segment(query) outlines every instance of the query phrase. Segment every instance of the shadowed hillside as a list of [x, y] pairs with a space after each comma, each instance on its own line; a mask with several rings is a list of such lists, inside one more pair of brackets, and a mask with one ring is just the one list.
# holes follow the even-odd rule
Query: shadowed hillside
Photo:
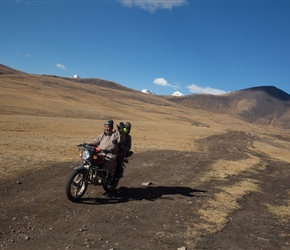
[[86, 79], [78, 78], [73, 78], [72, 81], [86, 84], [97, 85], [95, 86], [110, 88], [132, 92], [134, 93], [135, 91], [129, 88], [127, 88], [119, 84], [115, 83], [111, 81], [107, 81], [102, 79], [90, 78], [84, 78]]
[[26, 74], [26, 73], [13, 69], [2, 64], [0, 64], [0, 75], [9, 74], [19, 75], [22, 74]]
[[222, 95], [192, 95], [181, 97], [166, 97], [166, 99], [190, 108], [199, 109], [222, 114], [230, 114], [240, 118], [248, 122], [266, 125], [273, 125], [280, 126], [284, 128], [290, 128], [289, 121], [290, 123], [290, 95], [273, 86], [262, 86], [260, 87], [255, 87], [229, 93]]

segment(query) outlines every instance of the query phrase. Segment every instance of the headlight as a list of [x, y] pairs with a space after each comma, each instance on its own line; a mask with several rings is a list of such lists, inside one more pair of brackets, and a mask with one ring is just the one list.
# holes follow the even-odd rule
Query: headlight
[[90, 156], [90, 152], [86, 149], [82, 152], [82, 159], [87, 160], [88, 160]]

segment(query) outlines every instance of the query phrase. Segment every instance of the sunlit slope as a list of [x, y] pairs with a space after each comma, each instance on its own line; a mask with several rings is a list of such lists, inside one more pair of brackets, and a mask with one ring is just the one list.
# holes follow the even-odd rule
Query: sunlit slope
[[[199, 99], [199, 103], [203, 102], [202, 106], [195, 106], [192, 100], [196, 100], [194, 96], [182, 97], [170, 97], [150, 95], [131, 89], [125, 87], [117, 83], [100, 79], [67, 78], [54, 76], [29, 74], [15, 70], [0, 64], [0, 114], [11, 115], [26, 115], [50, 117], [105, 120], [108, 119], [123, 120], [127, 119], [135, 122], [146, 123], [151, 121], [162, 122], [163, 126], [173, 122], [177, 126], [183, 124], [198, 127], [224, 128], [237, 130], [245, 128], [238, 128], [251, 125], [248, 122], [243, 120], [230, 112], [220, 113], [218, 111], [204, 108], [208, 104], [209, 107], [216, 107], [215, 102], [208, 102], [206, 96]], [[271, 128], [275, 123], [268, 124]], [[250, 96], [247, 91], [246, 96]], [[231, 103], [235, 102], [231, 99]]]
[[63, 117], [93, 119], [104, 120], [110, 118], [122, 120], [123, 119], [147, 121], [173, 121], [191, 123], [196, 126], [210, 126], [208, 119], [213, 115], [204, 111], [194, 110], [172, 102], [160, 96], [149, 95], [141, 92], [126, 88], [116, 83], [98, 79], [74, 79], [42, 75], [32, 75], [14, 71], [17, 73], [4, 73], [0, 74], [0, 114], [17, 115], [26, 115], [56, 117]]
[[[13, 176], [18, 173], [47, 167], [57, 162], [78, 161], [79, 157], [76, 147], [77, 144], [91, 140], [102, 131], [103, 122], [108, 119], [114, 119], [116, 125], [121, 121], [129, 120], [133, 126], [131, 133], [133, 140], [133, 149], [135, 153], [153, 150], [170, 150], [192, 152], [201, 152], [207, 160], [209, 147], [201, 145], [197, 140], [206, 139], [212, 135], [221, 135], [226, 134], [230, 131], [241, 131], [251, 134], [255, 139], [264, 138], [271, 143], [275, 140], [274, 147], [270, 147], [266, 154], [276, 156], [277, 149], [281, 150], [281, 145], [288, 149], [287, 130], [283, 130], [271, 125], [265, 126], [249, 123], [229, 114], [218, 114], [193, 107], [186, 107], [179, 103], [175, 103], [161, 96], [148, 95], [125, 87], [116, 83], [99, 79], [74, 79], [43, 75], [32, 75], [17, 71], [0, 65], [0, 134], [1, 138], [0, 147], [2, 154], [0, 161], [0, 180]], [[266, 145], [253, 143], [248, 146], [255, 145], [255, 150], [261, 151], [267, 149]]]

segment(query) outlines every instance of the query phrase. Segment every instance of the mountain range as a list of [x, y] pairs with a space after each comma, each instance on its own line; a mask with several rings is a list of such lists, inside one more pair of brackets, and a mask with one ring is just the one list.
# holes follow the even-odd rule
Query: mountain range
[[[5, 113], [14, 112], [12, 107], [6, 109], [9, 105], [10, 99], [4, 93], [15, 94], [15, 98], [27, 99], [27, 103], [34, 98], [28, 96], [31, 90], [36, 90], [31, 94], [36, 96], [38, 89], [42, 86], [53, 86], [60, 89], [65, 87], [76, 88], [82, 92], [90, 91], [84, 86], [92, 86], [89, 88], [96, 86], [101, 89], [95, 89], [101, 101], [110, 101], [111, 96], [105, 93], [109, 93], [104, 90], [113, 89], [118, 91], [118, 98], [123, 98], [127, 104], [138, 99], [139, 102], [148, 103], [166, 106], [171, 105], [198, 110], [202, 110], [218, 114], [226, 114], [230, 117], [238, 118], [250, 123], [265, 125], [269, 125], [286, 129], [290, 129], [290, 95], [274, 86], [261, 86], [244, 89], [220, 95], [197, 94], [173, 96], [144, 95], [145, 91], [137, 91], [126, 87], [114, 82], [95, 78], [69, 78], [46, 75], [38, 75], [30, 74], [13, 69], [0, 63], [0, 87], [3, 91], [0, 113]], [[26, 92], [16, 91], [21, 84], [31, 88], [30, 90], [24, 88]], [[66, 98], [77, 99], [77, 96], [70, 96], [68, 92]], [[30, 86], [31, 82], [43, 84], [36, 87], [36, 85]], [[51, 111], [48, 106], [46, 111], [49, 115]], [[49, 106], [52, 109], [56, 107]], [[11, 92], [4, 92], [9, 90]]]
[[211, 112], [216, 113], [233, 115], [250, 123], [253, 123], [265, 125], [276, 125], [285, 128], [290, 128], [290, 95], [274, 86], [259, 86], [236, 91], [221, 95], [214, 95], [196, 94], [175, 98], [177, 97], [165, 97], [166, 99], [186, 107], [205, 110]]

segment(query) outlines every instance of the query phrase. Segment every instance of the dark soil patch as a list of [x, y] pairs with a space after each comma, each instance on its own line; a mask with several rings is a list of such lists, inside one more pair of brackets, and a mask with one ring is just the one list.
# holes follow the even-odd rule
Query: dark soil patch
[[[208, 151], [202, 153], [161, 151], [141, 153], [133, 155], [117, 190], [110, 195], [105, 194], [101, 187], [89, 187], [86, 195], [81, 203], [71, 203], [65, 196], [64, 188], [66, 180], [76, 163], [66, 163], [28, 174], [17, 179], [9, 181], [1, 185], [1, 191], [0, 214], [1, 218], [0, 229], [0, 249], [7, 249], [127, 249], [176, 249], [182, 247], [191, 249], [290, 249], [290, 235], [289, 220], [283, 220], [270, 213], [264, 204], [285, 205], [289, 202], [290, 182], [289, 184], [290, 171], [289, 164], [266, 160], [268, 164], [266, 170], [254, 172], [245, 172], [238, 176], [233, 176], [223, 180], [215, 180], [205, 183], [200, 182], [201, 177], [206, 175], [213, 161], [218, 159], [237, 160], [246, 157], [244, 150], [252, 139], [249, 135], [242, 133], [230, 132], [226, 135], [210, 137], [205, 141], [199, 141], [201, 147], [208, 147]], [[229, 215], [228, 223], [220, 231], [213, 234], [202, 234], [200, 240], [196, 239], [195, 246], [188, 243], [193, 241], [187, 233], [190, 221], [202, 222], [197, 212], [217, 191], [216, 187], [221, 185], [228, 186], [246, 176], [260, 181], [261, 193], [249, 193], [239, 200], [240, 208]], [[150, 186], [142, 186], [146, 182], [152, 182]]]

